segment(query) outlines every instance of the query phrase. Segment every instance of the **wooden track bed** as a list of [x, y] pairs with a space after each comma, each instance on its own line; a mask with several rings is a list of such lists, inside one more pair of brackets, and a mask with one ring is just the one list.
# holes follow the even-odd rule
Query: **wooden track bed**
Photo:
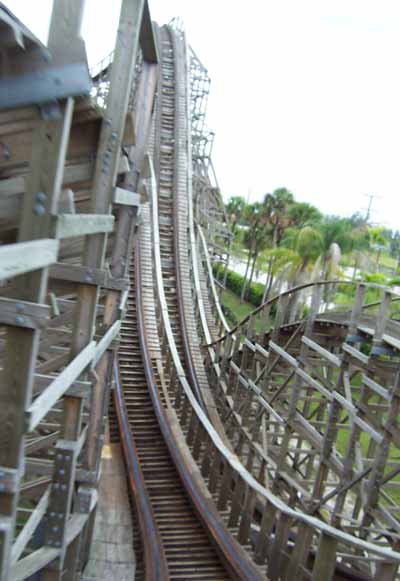
[[160, 534], [169, 572], [170, 579], [211, 580], [216, 581], [230, 578], [195, 513], [184, 489], [160, 430], [147, 384], [138, 336], [137, 317], [137, 305], [134, 286], [134, 268], [132, 264], [131, 273], [131, 289], [128, 301], [128, 313], [122, 326], [119, 356], [120, 377], [123, 390], [123, 397], [128, 416], [131, 433], [153, 512], [155, 521]]

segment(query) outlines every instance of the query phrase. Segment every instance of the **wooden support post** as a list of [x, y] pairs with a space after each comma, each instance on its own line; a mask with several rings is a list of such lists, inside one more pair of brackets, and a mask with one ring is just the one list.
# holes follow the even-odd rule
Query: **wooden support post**
[[[23, 242], [51, 236], [52, 224], [51, 215], [56, 212], [62, 184], [63, 170], [74, 104], [72, 99], [68, 99], [59, 106], [58, 116], [56, 120], [41, 120], [33, 133], [33, 146], [31, 168], [31, 173], [27, 180], [27, 191], [23, 201], [18, 240]], [[25, 425], [25, 411], [31, 402], [34, 374], [41, 330], [25, 328], [8, 327], [6, 341], [3, 375], [0, 390], [0, 466], [17, 470], [22, 475], [20, 463], [23, 457]], [[44, 267], [19, 277], [16, 282], [13, 298], [38, 303], [44, 303], [47, 289], [48, 268]], [[11, 492], [0, 492], [0, 517], [5, 516], [11, 520], [11, 532], [14, 529], [19, 485]], [[10, 538], [6, 537], [0, 565], [2, 579], [8, 579], [10, 557]], [[55, 33], [56, 23], [52, 19], [51, 34]]]
[[312, 581], [330, 581], [333, 577], [336, 561], [336, 557], [337, 539], [336, 539], [322, 532], [312, 573]]

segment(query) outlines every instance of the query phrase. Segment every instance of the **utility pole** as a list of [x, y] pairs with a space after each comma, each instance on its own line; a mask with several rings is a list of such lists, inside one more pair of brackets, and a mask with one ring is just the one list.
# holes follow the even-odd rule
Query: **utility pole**
[[366, 210], [367, 213], [366, 214], [365, 221], [368, 222], [370, 217], [371, 212], [372, 204], [374, 198], [379, 199], [382, 197], [374, 194], [364, 194], [365, 196], [369, 198], [368, 208]]

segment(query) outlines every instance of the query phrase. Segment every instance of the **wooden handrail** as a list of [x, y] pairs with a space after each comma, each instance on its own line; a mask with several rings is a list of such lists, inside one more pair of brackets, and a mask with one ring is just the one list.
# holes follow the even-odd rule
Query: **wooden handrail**
[[[393, 301], [397, 301], [400, 300], [399, 294], [385, 286], [374, 283], [370, 283], [355, 281], [331, 280], [326, 281], [316, 281], [299, 285], [276, 295], [264, 303], [258, 306], [239, 322], [224, 335], [211, 343], [203, 346], [206, 347], [216, 345], [226, 340], [227, 336], [232, 336], [253, 317], [257, 315], [265, 309], [278, 301], [280, 297], [285, 297], [297, 292], [313, 287], [317, 285], [324, 286], [336, 284], [347, 285], [352, 285], [356, 286], [362, 284], [367, 288], [371, 288], [387, 292], [394, 296]], [[369, 308], [381, 303], [369, 303], [371, 304], [364, 305], [363, 308]]]

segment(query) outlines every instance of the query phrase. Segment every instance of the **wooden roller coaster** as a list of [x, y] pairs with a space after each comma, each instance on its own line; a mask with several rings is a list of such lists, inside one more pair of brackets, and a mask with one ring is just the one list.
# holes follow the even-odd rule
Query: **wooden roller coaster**
[[[123, 0], [115, 49], [90, 75], [83, 41], [79, 35], [83, 6], [80, 0], [55, 0], [47, 48], [0, 3], [0, 354], [0, 580], [176, 579], [189, 580], [399, 580], [400, 550], [400, 431], [398, 423], [400, 400], [400, 323], [396, 318], [399, 296], [387, 287], [337, 281], [311, 283], [285, 291], [259, 307], [232, 330], [219, 303], [228, 270], [231, 238], [211, 158], [213, 135], [204, 124], [210, 81], [206, 70], [188, 43], [178, 20], [160, 28], [152, 22], [146, 0]], [[107, 568], [92, 573], [93, 543], [99, 529], [99, 493], [107, 482], [101, 453], [111, 442], [120, 447], [130, 500], [114, 519], [115, 526], [101, 540]], [[130, 529], [134, 528], [136, 563], [119, 548], [133, 542]], [[117, 494], [105, 487], [112, 510]]]

